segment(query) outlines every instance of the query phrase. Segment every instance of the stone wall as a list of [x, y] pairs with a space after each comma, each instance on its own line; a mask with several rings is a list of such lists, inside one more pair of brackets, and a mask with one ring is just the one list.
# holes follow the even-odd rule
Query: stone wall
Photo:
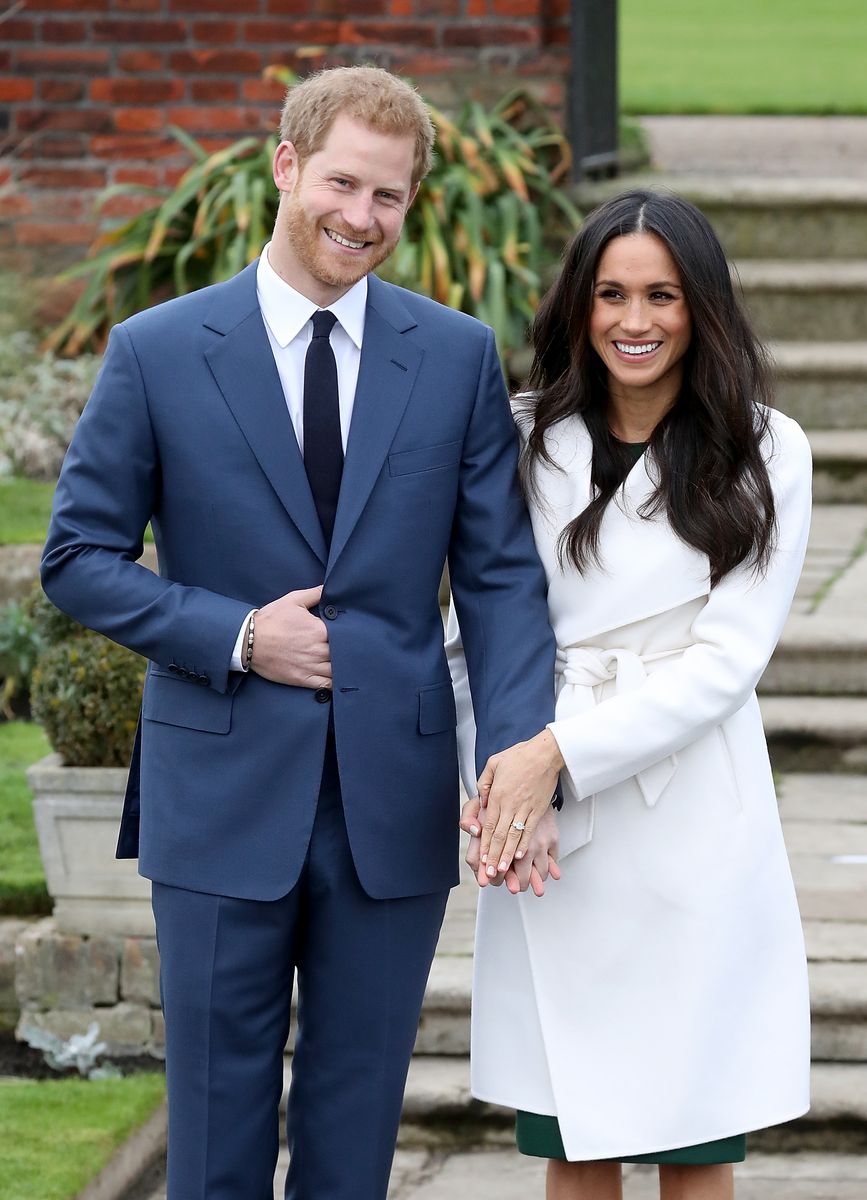
[[164, 1026], [159, 1004], [159, 965], [155, 939], [141, 937], [79, 936], [60, 933], [52, 918], [43, 919], [20, 934], [16, 946], [15, 988], [20, 1009], [17, 1034], [22, 1041], [26, 1025], [44, 1029], [64, 1039], [85, 1032], [93, 1020], [99, 1024], [100, 1039], [107, 1043], [107, 1058], [149, 1054], [160, 1059], [164, 1052]]

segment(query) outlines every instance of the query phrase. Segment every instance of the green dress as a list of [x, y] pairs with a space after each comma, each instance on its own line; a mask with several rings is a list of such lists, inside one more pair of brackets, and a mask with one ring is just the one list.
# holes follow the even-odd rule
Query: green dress
[[[703, 1144], [632, 1156], [625, 1156], [613, 1161], [628, 1163], [692, 1165], [711, 1165], [744, 1161], [746, 1154], [746, 1135], [742, 1134]], [[557, 1117], [518, 1111], [516, 1119], [516, 1140], [519, 1151], [525, 1155], [566, 1161], [567, 1156], [564, 1149]], [[646, 443], [626, 443], [637, 461], [646, 448]]]

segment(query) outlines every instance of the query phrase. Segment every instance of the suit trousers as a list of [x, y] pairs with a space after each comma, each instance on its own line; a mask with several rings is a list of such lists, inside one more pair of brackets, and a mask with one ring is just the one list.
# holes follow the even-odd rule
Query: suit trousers
[[[298, 1023], [287, 1114], [290, 1165], [286, 1187], [286, 1200], [385, 1200], [406, 1079], [426, 983], [447, 900], [448, 892], [385, 900], [369, 898], [358, 881], [345, 826], [333, 739], [329, 737], [315, 820], [304, 868], [295, 889], [277, 901], [261, 902], [189, 891], [154, 882], [152, 895], [160, 956], [169, 1109], [168, 1200], [271, 1200], [278, 1145], [284, 1047], [288, 1036], [294, 972], [298, 980]], [[412, 820], [405, 811], [394, 819]]]

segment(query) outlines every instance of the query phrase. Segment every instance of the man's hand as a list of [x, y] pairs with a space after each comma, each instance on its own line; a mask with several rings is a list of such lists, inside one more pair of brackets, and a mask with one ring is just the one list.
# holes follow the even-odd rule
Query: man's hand
[[332, 687], [332, 672], [326, 623], [309, 611], [319, 603], [324, 586], [290, 592], [258, 610], [255, 619], [255, 634], [252, 670], [263, 677], [274, 682], [314, 689]]
[[545, 883], [549, 876], [555, 880], [560, 880], [560, 871], [558, 863], [559, 851], [559, 829], [554, 811], [550, 808], [539, 821], [533, 834], [529, 841], [525, 855], [508, 869], [505, 875], [506, 886], [513, 895], [531, 888], [536, 896], [544, 895]]
[[490, 758], [478, 782], [479, 791], [485, 810], [482, 823], [480, 861], [489, 880], [505, 874], [512, 864], [513, 858], [524, 859], [539, 821], [547, 811], [564, 761], [556, 741], [550, 731], [546, 729], [533, 738], [520, 743]]
[[540, 820], [528, 845], [526, 854], [503, 874], [490, 878], [480, 864], [482, 818], [485, 810], [480, 798], [476, 797], [467, 801], [462, 810], [460, 827], [471, 836], [465, 859], [482, 887], [490, 885], [499, 886], [503, 881], [513, 895], [531, 888], [536, 896], [544, 895], [545, 883], [549, 876], [557, 881], [561, 877], [557, 860], [559, 855], [559, 831], [554, 811], [550, 810]]

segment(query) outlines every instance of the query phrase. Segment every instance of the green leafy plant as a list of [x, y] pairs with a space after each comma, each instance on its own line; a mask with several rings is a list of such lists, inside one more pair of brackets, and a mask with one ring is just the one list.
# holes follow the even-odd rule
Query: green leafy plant
[[0, 612], [0, 711], [8, 721], [26, 710], [26, 704], [31, 674], [39, 654], [43, 647], [36, 633], [32, 620], [21, 602], [9, 601]]
[[[474, 101], [465, 105], [453, 120], [432, 108], [437, 134], [436, 163], [409, 212], [402, 242], [382, 272], [386, 278], [479, 317], [494, 327], [503, 353], [521, 344], [539, 298], [543, 272], [553, 262], [565, 232], [572, 230], [581, 218], [560, 185], [569, 176], [569, 144], [543, 107], [520, 89], [503, 98], [490, 112]], [[122, 193], [150, 197], [154, 203], [134, 217], [99, 235], [87, 259], [66, 274], [87, 280], [83, 292], [65, 320], [54, 330], [48, 344], [70, 355], [104, 340], [110, 325], [158, 301], [229, 277], [257, 256], [273, 225], [278, 202], [270, 170], [276, 139], [248, 137], [210, 155], [183, 131], [172, 131], [193, 157], [193, 163], [169, 195], [137, 185], [117, 185], [103, 194], [105, 200]], [[286, 68], [269, 68], [269, 75], [287, 84], [294, 78]]]
[[79, 635], [84, 630], [79, 624], [59, 611], [48, 599], [37, 582], [23, 601], [9, 601], [0, 611], [0, 711], [7, 720], [27, 711], [32, 675], [39, 657], [50, 647], [69, 637]]
[[34, 718], [42, 724], [53, 748], [68, 766], [126, 766], [129, 760], [138, 717], [146, 664], [141, 657], [94, 632], [82, 630], [49, 648], [40, 656], [32, 673], [31, 701]]

